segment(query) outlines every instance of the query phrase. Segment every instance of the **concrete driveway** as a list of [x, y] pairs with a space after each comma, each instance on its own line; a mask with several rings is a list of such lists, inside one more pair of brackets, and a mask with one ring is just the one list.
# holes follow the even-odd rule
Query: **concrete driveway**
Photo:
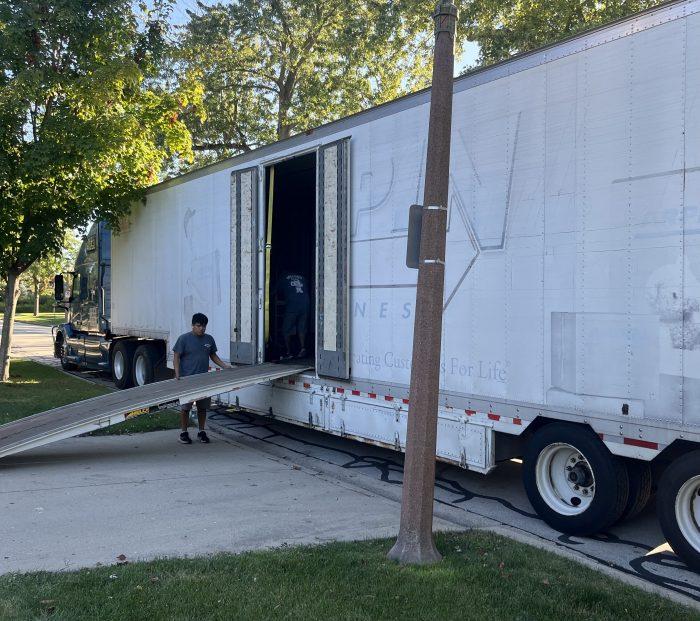
[[[215, 440], [210, 444], [179, 445], [176, 432], [170, 431], [134, 435], [76, 438], [0, 460], [0, 573], [40, 570], [66, 570], [115, 562], [122, 553], [131, 561], [166, 556], [189, 556], [226, 551], [233, 552], [284, 545], [395, 536], [399, 522], [400, 504], [355, 485], [231, 441]], [[454, 529], [456, 525], [437, 520], [436, 528]]]

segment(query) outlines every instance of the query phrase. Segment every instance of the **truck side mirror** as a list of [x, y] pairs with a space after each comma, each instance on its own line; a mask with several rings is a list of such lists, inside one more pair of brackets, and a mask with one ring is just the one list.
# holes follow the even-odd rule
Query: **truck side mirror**
[[64, 280], [63, 275], [55, 275], [54, 280], [54, 296], [56, 301], [60, 302], [64, 302]]

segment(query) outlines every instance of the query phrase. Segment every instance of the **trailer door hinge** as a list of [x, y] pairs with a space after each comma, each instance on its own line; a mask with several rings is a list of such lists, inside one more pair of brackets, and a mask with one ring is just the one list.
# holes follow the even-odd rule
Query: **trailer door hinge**
[[395, 432], [395, 436], [394, 447], [396, 451], [400, 451], [401, 449], [400, 436], [398, 432]]
[[462, 447], [460, 458], [460, 467], [465, 468], [467, 468], [467, 464], [466, 449]]

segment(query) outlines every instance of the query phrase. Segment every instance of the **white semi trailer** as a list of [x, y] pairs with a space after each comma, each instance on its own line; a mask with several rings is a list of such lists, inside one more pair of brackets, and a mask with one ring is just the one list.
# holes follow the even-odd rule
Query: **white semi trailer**
[[[554, 528], [580, 535], [592, 534], [642, 510], [652, 494], [652, 472], [664, 472], [658, 488], [658, 517], [673, 548], [696, 568], [700, 560], [700, 0], [671, 3], [455, 80], [437, 457], [484, 474], [501, 460], [522, 456], [525, 488], [536, 511]], [[313, 285], [314, 371], [223, 395], [221, 400], [251, 411], [402, 451], [405, 447], [416, 273], [405, 266], [408, 210], [422, 196], [430, 90], [426, 90], [154, 186], [112, 241], [111, 334], [157, 344], [167, 352], [197, 310], [210, 316], [209, 330], [233, 363], [257, 365], [279, 357], [280, 308], [271, 292], [284, 270], [303, 271]]]

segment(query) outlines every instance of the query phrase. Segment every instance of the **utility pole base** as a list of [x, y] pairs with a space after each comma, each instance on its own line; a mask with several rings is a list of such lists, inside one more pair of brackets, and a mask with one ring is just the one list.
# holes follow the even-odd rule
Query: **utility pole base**
[[402, 536], [400, 533], [397, 541], [387, 555], [390, 560], [393, 560], [401, 564], [422, 565], [427, 565], [437, 563], [443, 558], [435, 546], [431, 535], [427, 541], [421, 541], [417, 538], [409, 536]]

